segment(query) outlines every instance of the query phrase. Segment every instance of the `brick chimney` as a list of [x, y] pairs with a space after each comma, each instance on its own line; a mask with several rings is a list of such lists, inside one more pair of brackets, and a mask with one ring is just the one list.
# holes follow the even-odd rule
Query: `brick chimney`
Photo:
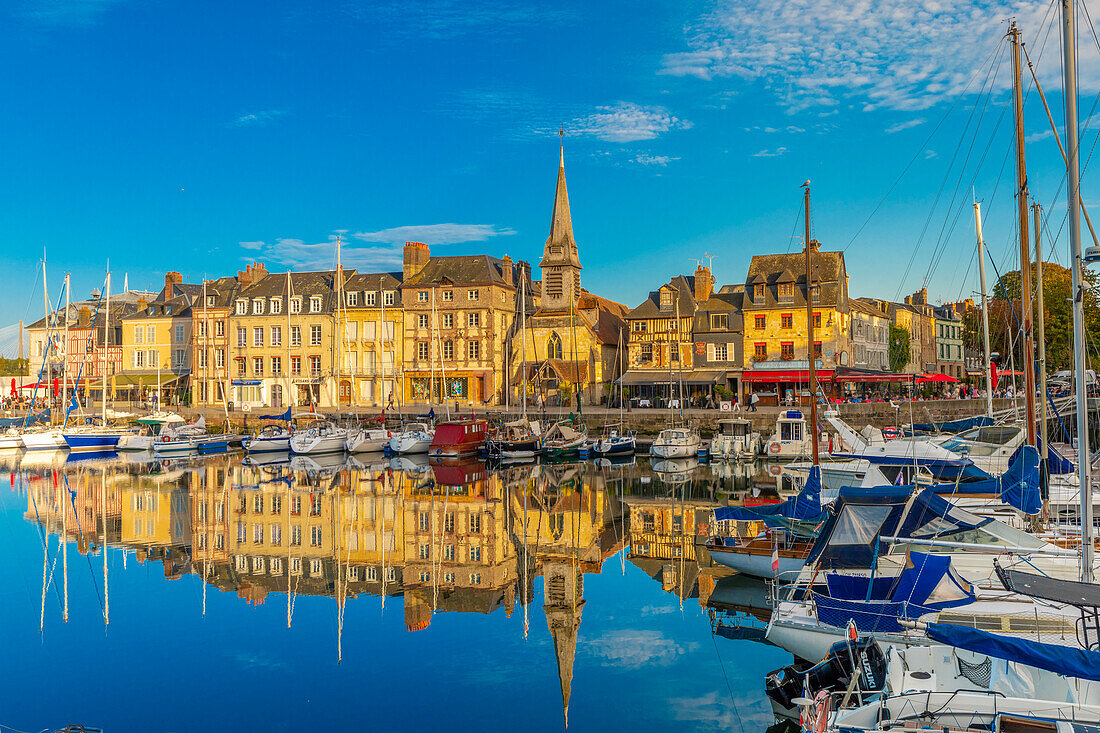
[[906, 302], [915, 305], [928, 305], [927, 294], [927, 288], [922, 286], [922, 289], [918, 291], [911, 296], [906, 298]]
[[91, 309], [88, 307], [81, 307], [78, 311], [78, 328], [87, 328], [91, 327]]
[[407, 241], [404, 246], [403, 253], [403, 279], [407, 281], [421, 272], [426, 265], [430, 257], [430, 248], [426, 243], [418, 242], [409, 242]]
[[515, 284], [513, 272], [513, 261], [508, 255], [504, 255], [501, 261], [502, 277], [504, 281], [507, 285], [511, 285]]
[[816, 252], [820, 251], [821, 244], [819, 240], [815, 239], [811, 239], [809, 243], [811, 252]]
[[171, 298], [173, 294], [173, 286], [177, 284], [181, 284], [183, 281], [182, 275], [178, 272], [166, 272], [164, 282], [165, 298]]
[[138, 299], [136, 303], [136, 307], [138, 311], [143, 311], [148, 305], [148, 300], [143, 296]]
[[695, 272], [694, 291], [694, 297], [697, 303], [702, 303], [709, 299], [714, 291], [714, 279], [709, 267], [699, 266]]
[[255, 282], [257, 282], [267, 275], [266, 266], [262, 263], [254, 262], [252, 265], [246, 265], [246, 271], [238, 271], [237, 278], [239, 283], [242, 288], [247, 287]]
[[529, 262], [521, 260], [516, 263], [517, 273], [517, 284], [522, 280], [526, 278], [529, 283], [531, 280], [531, 273], [532, 269]]

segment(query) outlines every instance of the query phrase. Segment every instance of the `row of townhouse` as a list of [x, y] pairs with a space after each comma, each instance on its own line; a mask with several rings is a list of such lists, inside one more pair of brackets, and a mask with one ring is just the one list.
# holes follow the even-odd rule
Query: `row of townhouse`
[[[354, 269], [272, 273], [259, 261], [230, 276], [192, 284], [170, 271], [159, 294], [129, 291], [111, 300], [111, 314], [100, 312], [95, 297], [31, 325], [31, 360], [43, 363], [45, 375], [82, 372], [94, 398], [102, 377], [104, 338], [109, 392], [115, 398], [143, 399], [152, 394], [211, 408], [382, 407], [455, 401], [470, 406], [573, 400], [593, 404], [615, 399], [618, 385], [629, 398], [651, 404], [681, 396], [697, 403], [755, 392], [780, 399], [805, 389], [811, 357], [827, 393], [842, 396], [890, 371], [890, 329], [903, 328], [910, 334], [910, 353], [902, 372], [963, 375], [962, 328], [956, 305], [931, 306], [923, 289], [901, 303], [850, 297], [844, 253], [823, 251], [816, 239], [803, 251], [752, 256], [744, 282], [718, 286], [709, 267], [701, 263], [692, 275], [675, 275], [632, 309], [582, 287], [580, 250], [574, 237], [562, 150], [557, 175], [550, 229], [535, 278], [529, 263], [486, 255], [434, 256], [426, 243], [405, 243], [401, 272], [360, 272]], [[69, 340], [63, 349], [57, 336], [67, 323]], [[811, 355], [806, 334], [812, 320], [814, 335]]]

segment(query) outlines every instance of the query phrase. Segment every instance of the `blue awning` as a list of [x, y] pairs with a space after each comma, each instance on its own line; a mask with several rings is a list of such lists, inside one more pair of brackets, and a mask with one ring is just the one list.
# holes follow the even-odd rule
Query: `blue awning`
[[994, 634], [973, 628], [949, 624], [928, 623], [927, 634], [930, 639], [951, 646], [1009, 661], [1020, 663], [1066, 676], [1095, 681], [1100, 681], [1100, 652], [1084, 650], [1079, 648], [1038, 642], [1015, 637]]

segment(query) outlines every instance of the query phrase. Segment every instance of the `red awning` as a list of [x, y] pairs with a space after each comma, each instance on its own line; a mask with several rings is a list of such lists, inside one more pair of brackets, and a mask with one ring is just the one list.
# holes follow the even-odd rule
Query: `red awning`
[[[809, 383], [809, 370], [759, 370], [744, 372], [740, 380], [747, 383]], [[833, 370], [815, 370], [817, 382], [833, 382]]]
[[917, 383], [936, 382], [958, 382], [958, 379], [950, 375], [937, 373], [931, 373], [929, 374], [925, 374], [917, 377]]
[[882, 374], [843, 374], [836, 377], [836, 382], [902, 382], [909, 383], [915, 375], [909, 374], [880, 373]]
[[32, 390], [36, 389], [46, 390], [50, 389], [49, 383], [43, 382], [38, 382], [36, 383], [28, 383], [21, 386], [20, 389], [28, 390]]

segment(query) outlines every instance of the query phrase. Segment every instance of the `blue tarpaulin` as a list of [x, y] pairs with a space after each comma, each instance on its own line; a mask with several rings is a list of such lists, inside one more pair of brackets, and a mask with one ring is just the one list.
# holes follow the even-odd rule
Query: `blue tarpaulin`
[[809, 522], [820, 521], [824, 514], [820, 500], [821, 480], [819, 466], [812, 466], [806, 483], [798, 495], [776, 504], [747, 507], [719, 507], [714, 510], [714, 520], [759, 521], [774, 517]]
[[968, 627], [949, 624], [929, 623], [927, 627], [927, 636], [934, 641], [973, 652], [1027, 665], [1066, 676], [1095, 681], [1100, 681], [1100, 652], [1084, 650], [1079, 648], [1031, 641], [1026, 639], [995, 634]]
[[9, 418], [0, 418], [0, 428], [16, 427], [23, 425], [32, 425], [41, 422], [49, 422], [51, 413], [50, 409], [48, 408], [39, 413], [32, 413], [25, 417]]
[[958, 433], [978, 427], [992, 426], [994, 422], [992, 418], [984, 415], [939, 423], [932, 423], [912, 424], [912, 432]]
[[291, 420], [291, 409], [289, 406], [285, 413], [277, 414], [256, 416], [262, 420], [272, 420], [287, 421]]
[[993, 494], [999, 496], [1003, 502], [1027, 514], [1036, 514], [1042, 509], [1042, 501], [1040, 483], [1040, 462], [1038, 450], [1031, 446], [1023, 445], [1012, 455], [1007, 470], [999, 477], [939, 485], [934, 488], [938, 493], [964, 496], [968, 494]]

